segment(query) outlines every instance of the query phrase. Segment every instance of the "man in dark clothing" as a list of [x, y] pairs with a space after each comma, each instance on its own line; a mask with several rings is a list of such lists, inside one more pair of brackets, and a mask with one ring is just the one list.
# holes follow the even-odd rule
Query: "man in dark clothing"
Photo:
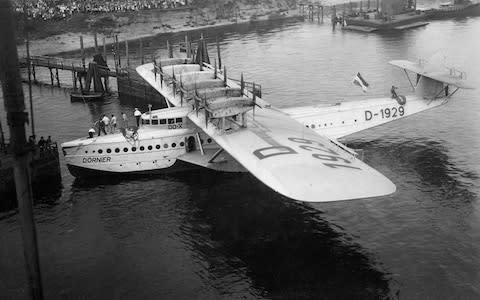
[[42, 152], [45, 146], [46, 142], [43, 136], [42, 135], [38, 143], [38, 147], [39, 147]]
[[98, 122], [99, 129], [98, 134], [99, 137], [103, 131], [104, 135], [106, 135], [107, 134], [105, 130], [105, 124], [101, 118], [100, 118]]

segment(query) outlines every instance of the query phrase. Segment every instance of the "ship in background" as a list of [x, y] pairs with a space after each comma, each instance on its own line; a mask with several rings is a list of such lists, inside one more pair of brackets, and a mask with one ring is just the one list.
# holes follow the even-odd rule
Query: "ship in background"
[[437, 8], [433, 8], [425, 11], [426, 15], [430, 18], [435, 19], [458, 17], [475, 16], [480, 16], [480, 2], [474, 3], [469, 0], [454, 0], [453, 2], [449, 2], [443, 3]]

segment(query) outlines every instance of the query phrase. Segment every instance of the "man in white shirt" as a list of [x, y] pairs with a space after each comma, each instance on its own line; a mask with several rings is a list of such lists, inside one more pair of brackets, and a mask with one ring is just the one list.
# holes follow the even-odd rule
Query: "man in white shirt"
[[116, 118], [114, 114], [111, 115], [110, 123], [111, 127], [110, 126], [111, 133], [114, 133], [116, 130], [117, 122]]
[[139, 108], [135, 108], [134, 115], [136, 119], [137, 127], [139, 127], [140, 123], [140, 118], [142, 114], [138, 109]]
[[102, 122], [104, 123], [105, 127], [105, 128], [109, 128], [110, 119], [104, 114], [102, 118]]

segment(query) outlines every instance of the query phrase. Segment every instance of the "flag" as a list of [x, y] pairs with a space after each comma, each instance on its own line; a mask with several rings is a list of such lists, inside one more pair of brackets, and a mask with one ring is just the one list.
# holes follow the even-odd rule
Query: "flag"
[[363, 78], [360, 73], [357, 73], [357, 74], [353, 79], [352, 83], [357, 85], [361, 87], [364, 93], [366, 93], [369, 85]]

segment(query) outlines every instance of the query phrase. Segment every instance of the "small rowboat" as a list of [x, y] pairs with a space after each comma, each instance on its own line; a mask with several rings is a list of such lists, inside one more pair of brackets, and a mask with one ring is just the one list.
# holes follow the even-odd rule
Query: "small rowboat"
[[94, 101], [103, 99], [104, 95], [104, 93], [100, 92], [71, 92], [70, 97], [72, 102], [73, 101]]

